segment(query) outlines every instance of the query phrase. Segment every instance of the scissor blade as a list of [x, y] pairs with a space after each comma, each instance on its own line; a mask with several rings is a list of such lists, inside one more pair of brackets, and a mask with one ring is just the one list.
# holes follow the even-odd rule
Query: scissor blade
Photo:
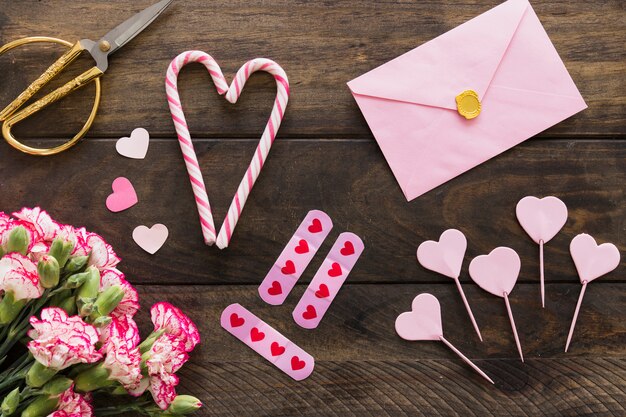
[[112, 48], [106, 53], [109, 55], [119, 49], [135, 37], [156, 19], [174, 0], [163, 0], [155, 4], [138, 13], [115, 28], [105, 35], [100, 41], [108, 41]]

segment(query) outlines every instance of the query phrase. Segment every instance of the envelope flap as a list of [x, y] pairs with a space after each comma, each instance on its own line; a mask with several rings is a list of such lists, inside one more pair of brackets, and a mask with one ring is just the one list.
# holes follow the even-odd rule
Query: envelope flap
[[503, 56], [529, 4], [527, 0], [510, 0], [470, 20], [434, 39], [349, 82], [348, 85], [352, 93], [387, 99], [452, 109], [456, 109], [455, 97], [460, 93], [470, 89], [476, 91], [481, 99], [485, 94]]

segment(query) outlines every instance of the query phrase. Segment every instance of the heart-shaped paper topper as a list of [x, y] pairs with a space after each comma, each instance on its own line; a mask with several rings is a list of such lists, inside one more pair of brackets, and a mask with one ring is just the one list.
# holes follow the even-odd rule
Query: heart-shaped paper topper
[[121, 137], [116, 143], [116, 149], [119, 154], [126, 157], [134, 159], [144, 159], [147, 153], [149, 145], [149, 134], [147, 130], [143, 128], [136, 128], [131, 133], [130, 137]]
[[417, 252], [417, 258], [419, 262], [423, 267], [454, 279], [459, 277], [467, 245], [467, 241], [464, 235], [461, 231], [454, 229], [448, 229], [442, 233], [438, 241], [426, 241], [419, 245]]
[[405, 340], [414, 341], [441, 341], [478, 373], [487, 380], [493, 384], [493, 380], [488, 376], [448, 341], [443, 337], [443, 331], [440, 304], [436, 297], [427, 293], [422, 293], [415, 297], [412, 303], [412, 311], [401, 313], [397, 318], [395, 322], [395, 328], [398, 335]]
[[583, 233], [574, 237], [570, 244], [570, 252], [578, 273], [581, 282], [589, 282], [606, 274], [616, 269], [620, 262], [620, 255], [619, 251], [615, 245], [611, 243], [605, 243], [598, 245], [593, 237]]
[[520, 200], [516, 207], [516, 213], [519, 223], [526, 232], [537, 244], [546, 243], [554, 237], [562, 228], [566, 222], [568, 217], [568, 211], [566, 206], [563, 201], [554, 196], [550, 196], [540, 199], [533, 196], [527, 196]]
[[412, 303], [412, 311], [402, 313], [397, 318], [395, 322], [395, 328], [398, 335], [402, 338], [409, 341], [426, 340], [439, 340], [443, 335], [443, 331], [440, 304], [436, 297], [430, 294], [424, 293], [415, 297]]
[[472, 260], [469, 266], [469, 273], [472, 279], [483, 289], [497, 296], [504, 297], [504, 294], [510, 294], [518, 278], [521, 267], [521, 262], [519, 256], [513, 249], [506, 247], [497, 247], [487, 255], [482, 255], [477, 257]]
[[151, 254], [156, 253], [163, 245], [167, 239], [169, 233], [167, 227], [162, 224], [154, 224], [151, 228], [141, 225], [135, 228], [132, 235], [133, 239], [142, 249]]

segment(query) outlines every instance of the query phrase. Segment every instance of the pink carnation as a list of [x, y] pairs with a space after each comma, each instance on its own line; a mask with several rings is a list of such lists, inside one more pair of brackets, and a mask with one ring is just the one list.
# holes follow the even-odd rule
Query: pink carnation
[[139, 309], [139, 298], [136, 290], [124, 277], [123, 273], [116, 269], [106, 269], [101, 273], [100, 292], [101, 292], [113, 286], [120, 286], [124, 292], [124, 296], [122, 300], [110, 314], [111, 317], [115, 317], [128, 316], [133, 317]]
[[120, 258], [115, 253], [112, 248], [102, 237], [97, 234], [86, 231], [84, 227], [78, 229], [74, 229], [74, 234], [76, 238], [74, 253], [76, 255], [90, 255], [89, 261], [89, 265], [97, 267], [101, 271], [106, 269], [113, 268], [120, 262]]
[[18, 253], [9, 253], [0, 260], [0, 290], [6, 292], [12, 292], [16, 300], [26, 300], [40, 298], [45, 289], [41, 286], [37, 270], [37, 266], [28, 258]]
[[0, 212], [0, 231], [2, 231], [7, 223], [10, 221], [10, 217], [5, 213], [4, 212]]
[[138, 330], [134, 328], [134, 335], [129, 332], [128, 323], [121, 323], [115, 318], [108, 327], [108, 337], [102, 349], [105, 355], [103, 365], [110, 373], [109, 378], [117, 381], [125, 388], [131, 392], [138, 389], [142, 378], [141, 369], [141, 354], [137, 347], [137, 342], [139, 338]]
[[14, 217], [21, 220], [26, 223], [30, 224], [38, 234], [39, 238], [47, 242], [51, 242], [55, 237], [60, 226], [49, 216], [47, 212], [38, 207], [32, 209], [28, 208], [23, 208], [21, 211], [12, 213]]
[[156, 404], [163, 410], [167, 409], [176, 396], [175, 387], [178, 385], [179, 379], [175, 374], [184, 364], [188, 360], [188, 356], [186, 352], [182, 341], [169, 334], [164, 334], [156, 340], [147, 355], [146, 365], [149, 377], [148, 380], [144, 380], [139, 392], [135, 392], [134, 395], [141, 394], [146, 389], [151, 392]]
[[29, 319], [33, 329], [28, 332], [28, 336], [33, 339], [28, 344], [28, 348], [36, 360], [47, 367], [57, 370], [61, 370], [78, 363], [94, 363], [102, 358], [102, 354], [96, 351], [94, 346], [98, 341], [98, 335], [95, 328], [91, 325], [87, 324], [78, 316], [69, 317], [63, 309], [52, 307], [41, 310], [41, 321], [34, 316]]
[[116, 330], [123, 334], [123, 336], [127, 341], [132, 342], [133, 347], [138, 345], [140, 342], [140, 336], [137, 324], [135, 322], [132, 317], [122, 315], [114, 318], [111, 324], [96, 329], [100, 335], [99, 341], [105, 346], [107, 340], [111, 337], [111, 325], [116, 322]]
[[48, 415], [48, 417], [90, 417], [94, 416], [93, 408], [87, 396], [75, 393], [72, 386], [59, 396], [59, 402], [56, 411]]
[[151, 319], [154, 325], [154, 332], [165, 328], [165, 333], [174, 336], [182, 342], [186, 352], [191, 352], [200, 341], [200, 336], [197, 328], [193, 322], [179, 309], [172, 305], [166, 302], [160, 302], [153, 305], [151, 309]]

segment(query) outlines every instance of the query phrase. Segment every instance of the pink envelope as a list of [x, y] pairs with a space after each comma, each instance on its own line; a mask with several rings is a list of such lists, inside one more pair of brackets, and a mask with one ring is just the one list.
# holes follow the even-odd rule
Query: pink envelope
[[[548, 36], [527, 0], [510, 0], [434, 39], [351, 81], [348, 85], [406, 197], [409, 201], [499, 154], [587, 107]], [[481, 102], [481, 112], [475, 119], [467, 120], [458, 113], [455, 97], [466, 90], [475, 90]]]

